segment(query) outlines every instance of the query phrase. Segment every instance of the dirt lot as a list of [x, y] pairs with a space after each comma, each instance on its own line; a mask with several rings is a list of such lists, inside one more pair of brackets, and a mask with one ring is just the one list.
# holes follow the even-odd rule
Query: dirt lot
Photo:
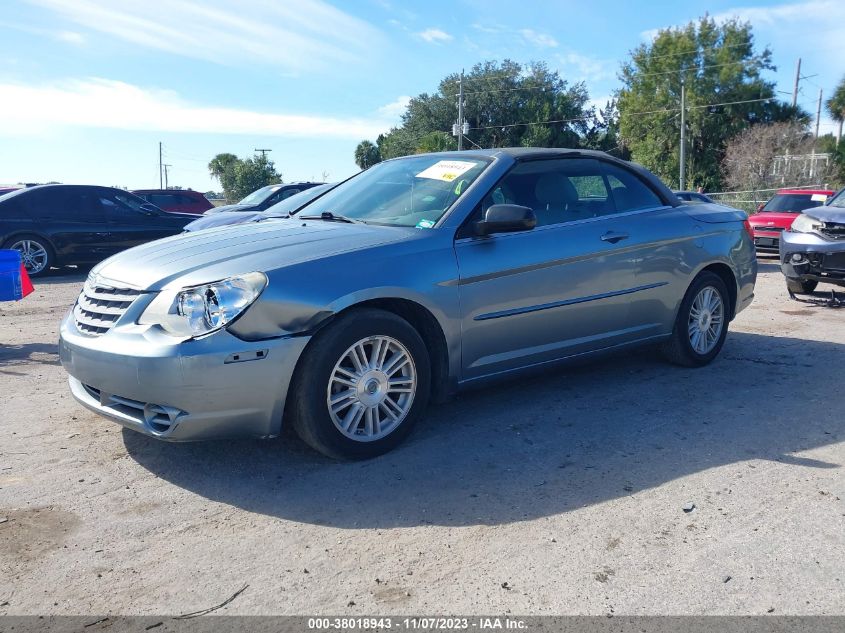
[[56, 353], [57, 324], [80, 288], [83, 276], [53, 276], [20, 304], [0, 304], [0, 614], [179, 614], [217, 605], [245, 585], [249, 587], [219, 614], [577, 613], [582, 614], [845, 614], [845, 388], [845, 311], [791, 302], [775, 264], [763, 263], [756, 302], [737, 319], [719, 361], [699, 371], [671, 368], [647, 351], [476, 392], [436, 408], [399, 451], [367, 463], [335, 464], [292, 440], [173, 445], [142, 437], [85, 411], [71, 399]]

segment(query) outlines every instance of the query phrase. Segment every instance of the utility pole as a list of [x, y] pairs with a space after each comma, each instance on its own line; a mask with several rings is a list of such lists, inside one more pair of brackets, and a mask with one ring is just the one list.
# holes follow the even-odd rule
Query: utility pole
[[170, 164], [163, 164], [164, 176], [164, 189], [166, 189], [169, 187], [168, 180], [168, 168], [173, 166]]
[[815, 139], [817, 140], [819, 135], [820, 117], [822, 105], [823, 92], [820, 88], [819, 93], [817, 111], [815, 130]]
[[162, 189], [162, 142], [159, 142], [159, 167], [160, 183], [160, 187], [158, 188]]
[[682, 75], [681, 80], [681, 90], [680, 133], [680, 157], [679, 180], [679, 187], [681, 191], [685, 190], [685, 168], [686, 140], [685, 117], [685, 81]]
[[799, 88], [800, 75], [801, 69], [801, 58], [798, 58], [795, 77], [792, 102], [792, 107], [795, 108], [797, 104], [797, 100]]
[[259, 152], [262, 154], [262, 158], [265, 158], [267, 153], [272, 151], [272, 149], [267, 149], [255, 148], [254, 150], [255, 152]]
[[458, 150], [463, 150], [463, 138], [469, 131], [469, 126], [468, 122], [464, 120], [464, 115], [463, 110], [464, 106], [463, 87], [464, 72], [462, 68], [459, 82], [458, 107], [458, 115], [457, 122], [452, 127], [452, 135], [458, 138]]

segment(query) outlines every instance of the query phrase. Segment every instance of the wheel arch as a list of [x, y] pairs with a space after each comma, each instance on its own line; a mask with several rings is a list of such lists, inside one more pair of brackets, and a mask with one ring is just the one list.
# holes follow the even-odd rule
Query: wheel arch
[[[443, 401], [450, 394], [449, 349], [445, 333], [439, 321], [431, 311], [420, 303], [406, 298], [392, 297], [369, 298], [349, 305], [340, 310], [318, 324], [312, 333], [316, 335], [319, 331], [328, 326], [339, 316], [364, 308], [376, 308], [391, 313], [405, 320], [419, 333], [430, 355], [431, 369], [431, 396], [434, 401]], [[296, 371], [312, 345], [310, 340], [297, 363]]]
[[711, 272], [717, 275], [724, 283], [728, 291], [730, 306], [729, 314], [731, 321], [735, 317], [738, 297], [738, 279], [732, 268], [728, 264], [721, 262], [715, 262], [706, 266], [699, 270], [693, 279], [697, 278], [702, 272]]
[[61, 265], [62, 258], [59, 253], [57, 248], [53, 241], [45, 234], [37, 231], [29, 230], [17, 230], [4, 236], [4, 238], [0, 245], [5, 245], [20, 237], [31, 236], [42, 239], [51, 250], [54, 257], [54, 262], [50, 265]]

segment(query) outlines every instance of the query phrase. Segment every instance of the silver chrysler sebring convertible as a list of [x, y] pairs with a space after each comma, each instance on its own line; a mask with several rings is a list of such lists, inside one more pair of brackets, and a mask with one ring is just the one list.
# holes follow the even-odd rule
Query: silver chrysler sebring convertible
[[731, 319], [752, 301], [756, 276], [755, 252], [744, 212], [713, 204], [685, 205], [645, 169], [599, 152], [524, 148], [419, 155], [383, 162], [345, 181], [294, 216], [176, 236], [133, 248], [94, 267], [77, 301], [61, 325], [60, 351], [74, 397], [88, 408], [142, 433], [171, 441], [240, 436], [273, 437], [288, 423], [312, 447], [336, 458], [366, 458], [388, 451], [407, 436], [431, 399], [439, 400], [462, 388], [571, 359], [646, 344], [658, 344], [671, 362], [692, 367], [707, 364], [720, 352]]

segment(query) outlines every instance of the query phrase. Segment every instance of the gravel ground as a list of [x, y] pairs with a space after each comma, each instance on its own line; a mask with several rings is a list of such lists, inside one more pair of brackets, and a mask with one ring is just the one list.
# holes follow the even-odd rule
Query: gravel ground
[[755, 304], [737, 317], [721, 357], [706, 369], [686, 370], [666, 365], [653, 352], [644, 351], [474, 392], [433, 409], [408, 442], [391, 454], [366, 463], [334, 463], [293, 440], [167, 444], [138, 435], [84, 410], [72, 400], [56, 353], [57, 325], [82, 285], [83, 275], [50, 277], [24, 302], [0, 304], [0, 614], [180, 614], [214, 606], [248, 585], [220, 614], [486, 614], [845, 614], [845, 390], [845, 311], [791, 302], [775, 264], [763, 261]]

